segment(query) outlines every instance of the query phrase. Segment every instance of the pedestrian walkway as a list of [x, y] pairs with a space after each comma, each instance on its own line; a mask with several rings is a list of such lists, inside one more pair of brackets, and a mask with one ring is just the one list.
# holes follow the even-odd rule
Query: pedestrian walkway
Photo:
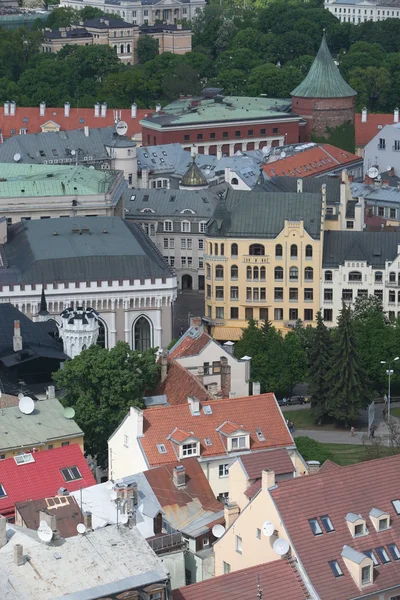
[[354, 436], [350, 436], [350, 432], [343, 431], [325, 430], [306, 430], [296, 429], [293, 437], [303, 436], [307, 436], [315, 440], [323, 443], [336, 444], [361, 444], [363, 443], [362, 439], [366, 432], [355, 432]]

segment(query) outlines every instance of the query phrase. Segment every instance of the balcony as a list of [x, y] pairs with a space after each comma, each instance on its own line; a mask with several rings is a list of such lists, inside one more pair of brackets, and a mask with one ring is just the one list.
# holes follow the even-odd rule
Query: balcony
[[242, 262], [248, 264], [269, 264], [270, 262], [270, 256], [268, 255], [242, 255]]
[[170, 551], [180, 548], [185, 549], [186, 543], [182, 536], [181, 532], [177, 532], [175, 533], [162, 533], [147, 539], [147, 541], [150, 546], [156, 554], [163, 554]]
[[400, 286], [400, 281], [396, 282], [385, 282], [385, 287], [390, 288], [399, 288]]
[[219, 256], [204, 254], [203, 257], [205, 261], [217, 261], [222, 262], [227, 261], [227, 257], [225, 256]]

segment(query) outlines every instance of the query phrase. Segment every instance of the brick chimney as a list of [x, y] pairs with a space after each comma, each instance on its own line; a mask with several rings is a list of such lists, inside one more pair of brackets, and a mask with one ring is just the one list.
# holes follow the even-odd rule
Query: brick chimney
[[22, 544], [16, 544], [14, 547], [14, 561], [17, 566], [21, 566], [24, 565], [24, 561], [23, 548]]
[[93, 529], [92, 524], [92, 513], [89, 511], [84, 511], [83, 514], [84, 524], [86, 528], [86, 531], [90, 531]]
[[204, 367], [202, 366], [198, 366], [197, 371], [197, 378], [200, 382], [200, 383], [204, 384]]
[[228, 362], [228, 358], [224, 357], [220, 357], [221, 373], [221, 387], [222, 397], [228, 398], [231, 390], [231, 367]]
[[307, 462], [309, 469], [309, 474], [312, 475], [318, 473], [320, 469], [320, 462], [318, 461], [307, 461]]
[[263, 470], [262, 473], [262, 489], [265, 490], [269, 489], [275, 486], [276, 485], [275, 478], [275, 472], [271, 470]]
[[239, 516], [240, 510], [240, 509], [236, 502], [227, 502], [229, 503], [225, 504], [224, 511], [224, 515], [226, 528], [230, 527], [237, 518]]
[[174, 484], [177, 488], [182, 487], [186, 484], [186, 474], [185, 467], [182, 465], [177, 465], [177, 466], [173, 468], [173, 482]]
[[168, 372], [168, 365], [167, 352], [163, 350], [163, 351], [160, 358], [161, 372], [161, 383], [162, 383], [166, 380]]
[[20, 328], [20, 321], [15, 319], [14, 324], [13, 349], [15, 353], [22, 350], [23, 345], [21, 333]]
[[4, 516], [0, 515], [0, 549], [5, 546], [7, 542], [6, 527], [7, 520]]

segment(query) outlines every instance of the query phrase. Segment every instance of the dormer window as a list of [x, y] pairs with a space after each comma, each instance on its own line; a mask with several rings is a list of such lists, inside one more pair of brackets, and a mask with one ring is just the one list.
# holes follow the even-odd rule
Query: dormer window
[[231, 446], [233, 450], [238, 449], [243, 449], [247, 447], [247, 443], [246, 436], [237, 436], [239, 437], [235, 437], [231, 438]]
[[369, 565], [362, 567], [361, 574], [361, 581], [362, 585], [366, 585], [370, 583], [371, 583], [371, 566]]
[[370, 556], [355, 549], [345, 544], [341, 553], [341, 556], [350, 574], [359, 588], [360, 588], [373, 583], [373, 568], [374, 564], [373, 560]]
[[352, 513], [348, 513], [345, 518], [350, 531], [353, 537], [360, 537], [366, 535], [368, 532], [366, 525], [365, 519], [359, 514]]
[[388, 519], [386, 518], [381, 518], [383, 519], [379, 519], [379, 531], [382, 531], [388, 529], [389, 525], [388, 523]]
[[389, 513], [383, 511], [377, 508], [373, 508], [369, 514], [370, 519], [376, 531], [378, 532], [387, 530], [390, 526], [390, 517]]
[[363, 524], [356, 524], [354, 528], [354, 535], [355, 537], [359, 536], [363, 536], [365, 533], [365, 525]]
[[182, 444], [181, 451], [182, 457], [194, 456], [198, 456], [199, 455], [198, 450], [198, 445], [197, 441], [192, 443]]

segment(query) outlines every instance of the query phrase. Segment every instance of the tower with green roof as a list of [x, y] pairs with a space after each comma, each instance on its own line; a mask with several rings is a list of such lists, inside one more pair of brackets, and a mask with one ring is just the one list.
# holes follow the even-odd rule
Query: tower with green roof
[[321, 44], [316, 57], [305, 79], [291, 92], [292, 100], [292, 111], [304, 117], [306, 124], [301, 132], [301, 140], [308, 141], [311, 135], [322, 136], [326, 133], [328, 129], [333, 129], [342, 125], [354, 123], [356, 91], [343, 79], [331, 55], [324, 32]]

